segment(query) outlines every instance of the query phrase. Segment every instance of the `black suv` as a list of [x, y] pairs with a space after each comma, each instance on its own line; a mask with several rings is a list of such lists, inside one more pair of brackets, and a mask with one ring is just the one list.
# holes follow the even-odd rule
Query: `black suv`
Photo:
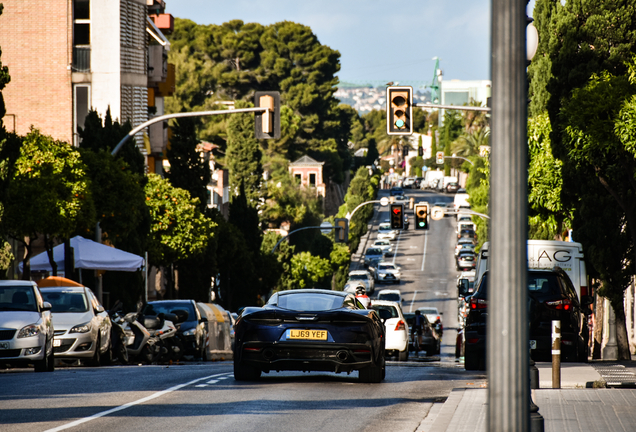
[[[528, 304], [529, 336], [532, 358], [536, 361], [551, 361], [551, 333], [553, 320], [561, 320], [561, 344], [562, 360], [586, 362], [589, 354], [588, 344], [589, 336], [587, 321], [587, 316], [590, 312], [588, 307], [593, 301], [590, 296], [583, 296], [580, 303], [575, 289], [567, 274], [560, 268], [556, 267], [552, 269], [532, 269], [528, 271], [527, 281], [528, 289]], [[463, 334], [465, 370], [486, 370], [486, 326], [488, 311], [488, 271], [482, 277], [474, 293], [470, 298], [469, 310]]]

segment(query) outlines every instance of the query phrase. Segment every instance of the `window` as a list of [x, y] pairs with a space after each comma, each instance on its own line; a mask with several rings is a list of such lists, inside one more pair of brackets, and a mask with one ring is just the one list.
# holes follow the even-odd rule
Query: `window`
[[84, 125], [86, 117], [90, 108], [90, 87], [86, 85], [76, 85], [74, 88], [74, 136], [75, 145], [78, 146], [79, 144], [78, 128], [84, 128]]
[[310, 173], [309, 176], [309, 185], [313, 187], [317, 186], [316, 185], [316, 174], [314, 173]]
[[295, 179], [300, 183], [302, 183], [302, 174], [295, 174]]

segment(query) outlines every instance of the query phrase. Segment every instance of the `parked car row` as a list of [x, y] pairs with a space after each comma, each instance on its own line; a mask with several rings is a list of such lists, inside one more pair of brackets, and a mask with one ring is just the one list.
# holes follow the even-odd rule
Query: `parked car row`
[[[118, 308], [106, 311], [90, 288], [65, 278], [49, 277], [35, 283], [31, 281], [0, 281], [0, 367], [19, 367], [32, 366], [37, 372], [54, 371], [55, 360], [68, 363], [80, 362], [86, 365], [95, 366], [110, 364], [114, 358], [125, 364], [134, 358], [136, 362], [156, 362], [163, 358], [177, 360], [188, 354], [196, 359], [207, 360], [218, 358], [229, 358], [232, 354], [233, 319], [229, 312], [214, 304], [197, 303], [193, 300], [170, 300], [150, 302], [134, 312], [125, 314]], [[143, 342], [147, 348], [138, 345]]]

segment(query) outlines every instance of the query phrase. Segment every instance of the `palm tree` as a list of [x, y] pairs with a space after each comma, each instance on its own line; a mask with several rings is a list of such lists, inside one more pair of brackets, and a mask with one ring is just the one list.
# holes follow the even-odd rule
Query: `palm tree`
[[479, 155], [480, 147], [489, 145], [490, 128], [486, 127], [482, 127], [471, 132], [466, 132], [456, 139], [451, 145], [451, 150], [453, 154], [457, 154], [459, 156], [469, 157], [470, 156]]

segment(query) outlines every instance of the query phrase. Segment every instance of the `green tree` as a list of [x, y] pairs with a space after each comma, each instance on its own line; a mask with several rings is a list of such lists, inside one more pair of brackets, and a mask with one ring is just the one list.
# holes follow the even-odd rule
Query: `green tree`
[[[249, 203], [254, 207], [259, 200], [263, 169], [261, 163], [262, 154], [258, 142], [254, 136], [254, 119], [252, 115], [246, 114], [238, 114], [231, 116], [228, 125], [228, 130], [227, 151], [225, 159], [227, 165], [229, 169], [229, 184], [232, 189], [231, 200], [238, 195], [240, 190], [243, 189]], [[237, 105], [241, 107], [244, 105]]]
[[297, 288], [314, 288], [326, 283], [331, 273], [331, 266], [329, 260], [314, 256], [308, 252], [301, 252], [291, 257], [291, 270], [292, 278], [297, 282]]
[[23, 278], [30, 279], [29, 263], [32, 253], [32, 242], [42, 234], [53, 273], [57, 275], [57, 266], [53, 259], [52, 250], [56, 240], [66, 240], [75, 232], [86, 230], [94, 224], [95, 218], [93, 201], [87, 169], [81, 159], [79, 152], [67, 143], [53, 140], [51, 137], [43, 135], [36, 129], [32, 129], [24, 138], [19, 157], [16, 162], [14, 174], [7, 188], [3, 223], [5, 232], [23, 244], [27, 252], [23, 260], [24, 268]]
[[167, 266], [181, 259], [185, 259], [204, 251], [213, 234], [212, 230], [216, 224], [210, 219], [200, 212], [198, 199], [192, 199], [189, 193], [185, 190], [173, 187], [168, 180], [162, 179], [159, 175], [150, 173], [148, 177], [148, 181], [145, 187], [146, 197], [146, 203], [149, 209], [151, 218], [151, 226], [148, 244], [149, 260], [154, 266]]
[[202, 158], [196, 147], [199, 141], [196, 136], [196, 129], [197, 119], [185, 117], [176, 120], [172, 128], [173, 134], [170, 140], [170, 148], [167, 153], [167, 157], [170, 164], [170, 168], [166, 174], [166, 177], [171, 183], [175, 187], [187, 190], [193, 198], [198, 198], [200, 205], [202, 211], [207, 207], [208, 195], [208, 191], [207, 186], [211, 179], [211, 171], [208, 161]]

